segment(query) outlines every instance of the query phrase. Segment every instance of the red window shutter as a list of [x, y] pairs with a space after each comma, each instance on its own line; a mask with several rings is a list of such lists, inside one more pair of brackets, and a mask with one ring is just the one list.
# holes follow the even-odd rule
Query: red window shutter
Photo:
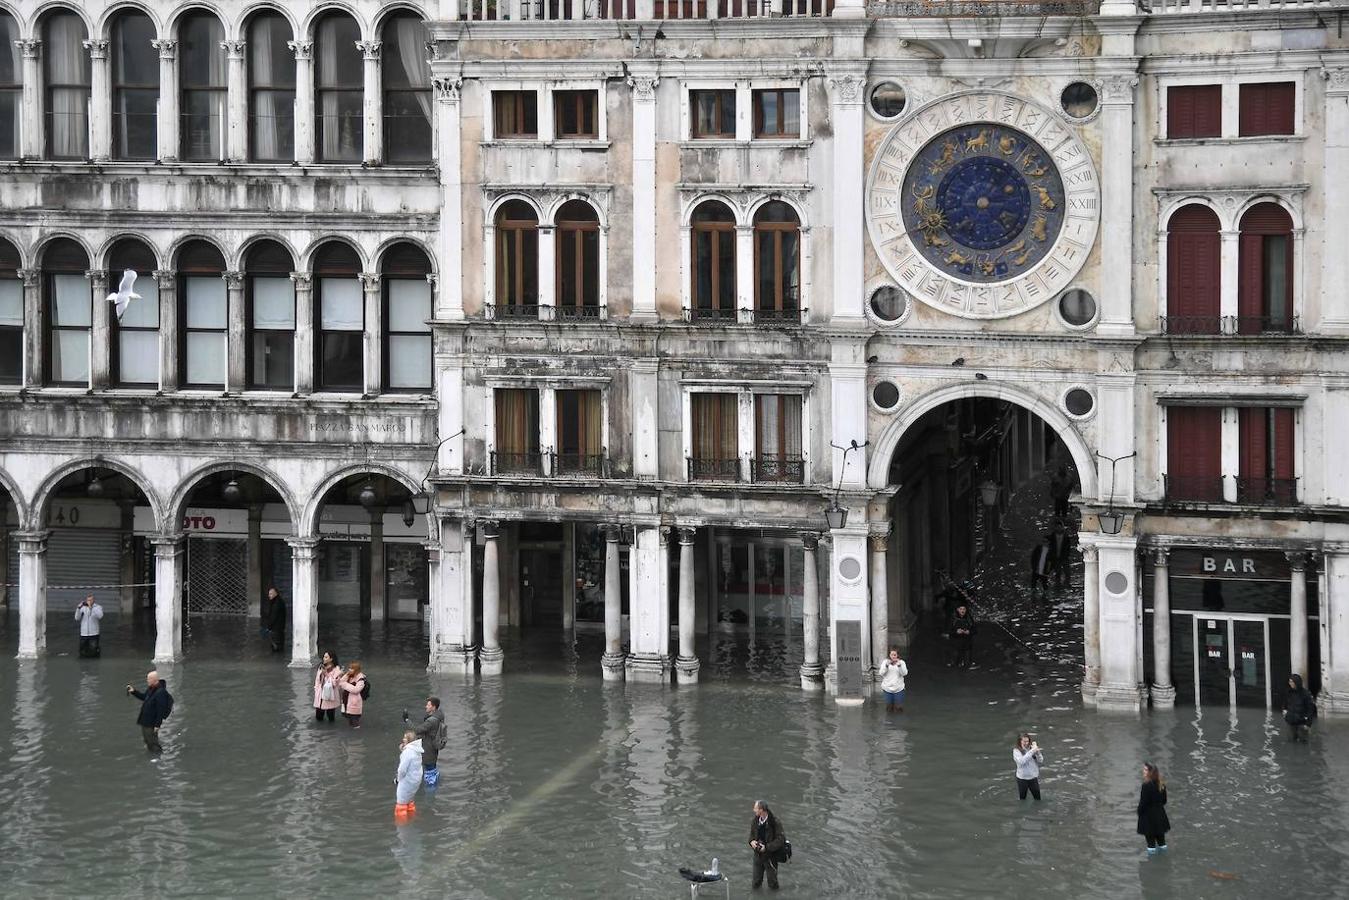
[[[1239, 315], [1243, 317], [1276, 316], [1278, 311], [1265, 308], [1264, 287], [1264, 236], [1284, 236], [1285, 256], [1285, 286], [1282, 315], [1284, 321], [1291, 321], [1293, 311], [1294, 255], [1293, 223], [1290, 215], [1284, 208], [1272, 201], [1254, 205], [1242, 217], [1239, 225], [1241, 232], [1239, 277]], [[1258, 324], [1251, 320], [1252, 330], [1260, 330]]]
[[[1191, 205], [1176, 212], [1168, 222], [1168, 317], [1198, 317], [1213, 318], [1216, 331], [1216, 319], [1220, 315], [1221, 247], [1218, 217], [1205, 206]], [[1193, 321], [1181, 327], [1196, 328], [1199, 323]]]
[[1221, 118], [1222, 96], [1222, 85], [1196, 85], [1192, 86], [1173, 86], [1168, 88], [1167, 101], [1167, 135], [1169, 139], [1220, 137], [1222, 132]]
[[1290, 135], [1294, 133], [1296, 95], [1294, 82], [1244, 84], [1240, 86], [1239, 103], [1239, 135], [1244, 136], [1277, 135]]
[[1291, 480], [1295, 477], [1294, 456], [1294, 432], [1295, 410], [1288, 408], [1276, 408], [1271, 410], [1273, 417], [1273, 431], [1274, 443], [1272, 464], [1273, 478]]
[[1243, 334], [1247, 331], [1258, 332], [1260, 317], [1264, 314], [1263, 301], [1264, 267], [1263, 263], [1264, 235], [1243, 233], [1240, 237], [1239, 253], [1238, 302], [1238, 314], [1241, 320]]
[[1221, 453], [1222, 409], [1217, 407], [1177, 407], [1169, 408], [1167, 419], [1168, 471], [1170, 475], [1186, 478], [1218, 478], [1221, 474]]
[[1268, 448], [1267, 443], [1267, 408], [1242, 408], [1238, 410], [1239, 422], [1239, 475], [1244, 478], [1264, 479], [1267, 475]]

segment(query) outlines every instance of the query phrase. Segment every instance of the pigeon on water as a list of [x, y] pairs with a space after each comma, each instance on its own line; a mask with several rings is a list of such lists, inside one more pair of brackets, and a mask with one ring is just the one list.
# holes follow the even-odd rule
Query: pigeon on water
[[679, 868], [679, 872], [682, 877], [691, 882], [698, 883], [704, 883], [720, 881], [723, 877], [719, 871], [719, 859], [714, 857], [709, 869], [701, 872], [684, 867]]
[[108, 301], [114, 304], [119, 322], [132, 299], [140, 299], [140, 295], [133, 292], [134, 285], [138, 275], [133, 269], [125, 269], [116, 292], [108, 294]]

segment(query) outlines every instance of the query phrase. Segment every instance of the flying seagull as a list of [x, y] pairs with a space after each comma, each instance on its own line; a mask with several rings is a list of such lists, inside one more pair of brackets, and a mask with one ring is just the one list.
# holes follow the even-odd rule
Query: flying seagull
[[679, 868], [679, 872], [682, 877], [691, 882], [698, 883], [703, 883], [720, 881], [723, 877], [719, 871], [719, 860], [714, 857], [710, 869], [701, 872], [684, 867]]
[[108, 294], [108, 301], [115, 304], [116, 312], [119, 322], [132, 299], [140, 299], [140, 295], [133, 292], [134, 285], [138, 274], [132, 269], [125, 269], [116, 292]]

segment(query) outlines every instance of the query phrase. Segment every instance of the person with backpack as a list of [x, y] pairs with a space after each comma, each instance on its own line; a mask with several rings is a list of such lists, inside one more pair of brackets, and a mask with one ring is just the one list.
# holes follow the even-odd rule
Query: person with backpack
[[752, 880], [752, 889], [761, 887], [766, 873], [769, 889], [779, 890], [778, 865], [790, 859], [790, 849], [783, 828], [763, 800], [756, 800], [753, 805], [753, 818], [750, 826], [749, 843], [754, 854]]
[[163, 749], [159, 739], [159, 731], [162, 724], [171, 714], [173, 706], [173, 699], [167, 688], [167, 682], [159, 677], [157, 671], [151, 670], [146, 677], [147, 685], [144, 691], [138, 691], [130, 684], [126, 684], [126, 693], [141, 701], [141, 707], [137, 718], [147, 750], [154, 754], [160, 753]]
[[370, 687], [369, 680], [363, 673], [360, 661], [353, 660], [338, 681], [338, 687], [343, 696], [342, 713], [352, 728], [360, 728], [364, 702], [370, 697]]
[[1293, 741], [1308, 741], [1310, 727], [1317, 715], [1314, 697], [1304, 686], [1300, 675], [1294, 672], [1288, 679], [1288, 691], [1286, 695], [1283, 714], [1286, 722], [1291, 726]]
[[[422, 749], [422, 761], [423, 777], [428, 789], [434, 788], [438, 781], [438, 752], [446, 746], [448, 738], [448, 730], [443, 714], [440, 710], [441, 701], [437, 696], [427, 697], [425, 708], [425, 716], [422, 722], [413, 729], [413, 733], [420, 741]], [[403, 716], [405, 724], [410, 720], [405, 709]]]

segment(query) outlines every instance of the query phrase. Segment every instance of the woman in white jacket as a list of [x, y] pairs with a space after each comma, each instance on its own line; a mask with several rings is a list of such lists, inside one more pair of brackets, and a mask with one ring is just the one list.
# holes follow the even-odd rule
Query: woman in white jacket
[[882, 690], [886, 698], [886, 713], [896, 710], [902, 713], [905, 693], [905, 679], [908, 673], [906, 663], [899, 657], [899, 651], [895, 648], [891, 648], [887, 659], [882, 662], [878, 673]]
[[1019, 735], [1017, 744], [1013, 750], [1013, 756], [1016, 767], [1016, 777], [1018, 788], [1019, 799], [1024, 801], [1029, 790], [1036, 801], [1042, 800], [1038, 780], [1039, 768], [1043, 763], [1043, 755], [1038, 745], [1027, 732]]
[[395, 780], [396, 790], [395, 816], [408, 815], [415, 812], [414, 798], [423, 778], [422, 756], [423, 752], [421, 741], [417, 739], [413, 732], [407, 731], [403, 736], [400, 746], [400, 760]]

